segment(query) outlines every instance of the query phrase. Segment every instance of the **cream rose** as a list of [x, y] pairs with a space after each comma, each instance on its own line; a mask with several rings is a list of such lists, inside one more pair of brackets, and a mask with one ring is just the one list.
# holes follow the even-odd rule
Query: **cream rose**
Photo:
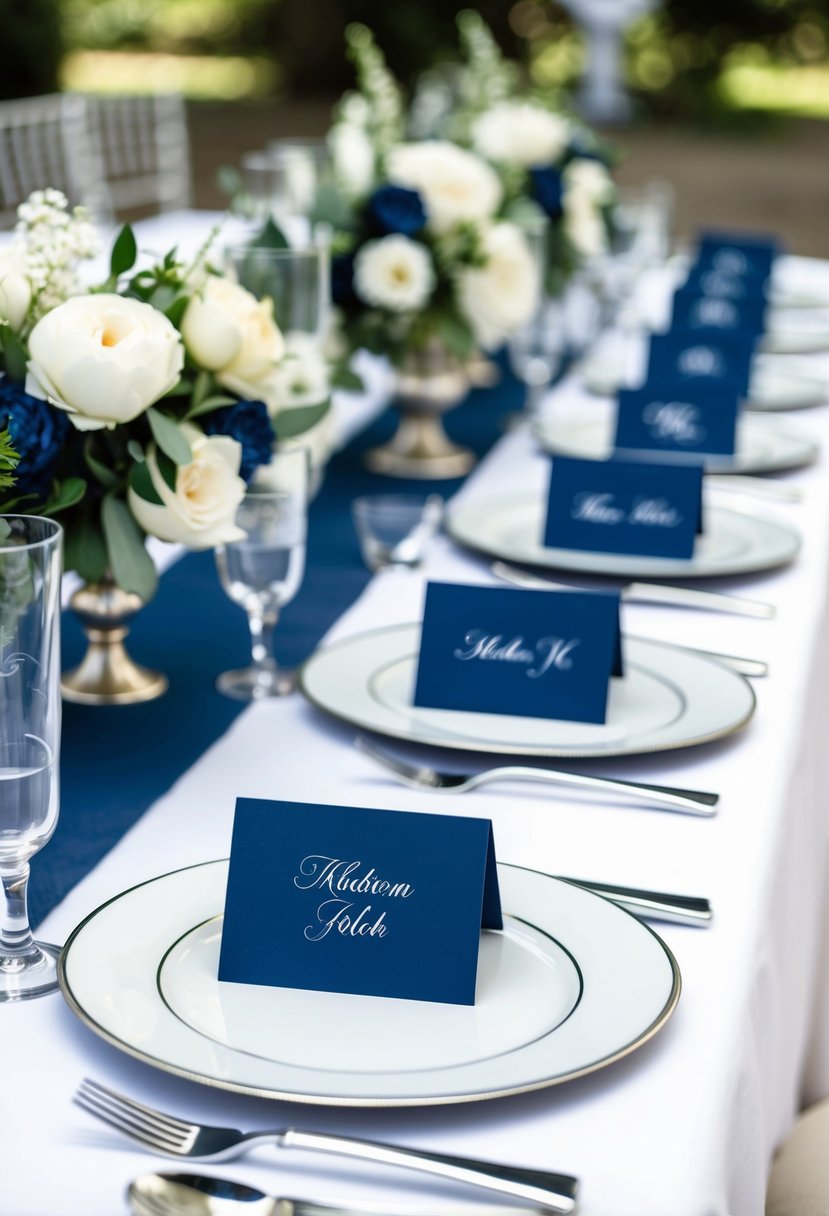
[[248, 290], [225, 278], [210, 274], [199, 292], [190, 301], [183, 317], [181, 329], [188, 350], [197, 364], [215, 374], [219, 383], [244, 399], [261, 399], [263, 388], [284, 353], [284, 339], [273, 318], [273, 304], [269, 298], [258, 301]]
[[563, 202], [564, 214], [564, 230], [575, 248], [585, 258], [594, 258], [605, 252], [608, 246], [608, 237], [603, 217], [597, 205], [586, 193], [579, 191], [570, 191], [565, 194]]
[[536, 262], [520, 230], [512, 223], [502, 222], [492, 226], [484, 235], [483, 246], [487, 261], [483, 267], [464, 270], [459, 276], [457, 289], [460, 306], [470, 325], [477, 341], [486, 349], [495, 346], [514, 330], [529, 320], [539, 301], [540, 277]]
[[21, 260], [10, 250], [0, 251], [0, 322], [7, 322], [15, 332], [20, 329], [31, 303], [31, 287]]
[[426, 206], [428, 226], [436, 233], [444, 233], [458, 223], [486, 221], [493, 216], [501, 202], [502, 188], [496, 172], [476, 155], [447, 141], [434, 140], [401, 144], [391, 149], [387, 163], [387, 176], [390, 183], [418, 190]]
[[548, 165], [559, 158], [568, 145], [571, 133], [571, 124], [566, 118], [532, 102], [512, 101], [501, 101], [481, 115], [472, 125], [472, 141], [477, 152], [488, 159], [499, 163], [524, 167]]
[[609, 204], [615, 198], [615, 188], [613, 180], [606, 167], [598, 161], [586, 158], [577, 158], [570, 162], [563, 171], [565, 190], [592, 202], [597, 205]]
[[425, 305], [435, 285], [435, 274], [431, 256], [425, 247], [403, 235], [393, 234], [366, 243], [357, 254], [354, 265], [354, 285], [356, 293], [368, 304], [395, 312], [408, 312], [418, 310]]
[[129, 488], [128, 501], [131, 512], [144, 531], [164, 541], [183, 544], [191, 549], [203, 549], [243, 539], [246, 533], [235, 524], [236, 513], [246, 490], [245, 481], [239, 476], [242, 448], [237, 441], [226, 436], [205, 436], [194, 424], [183, 423], [180, 428], [190, 443], [192, 462], [177, 467], [175, 489], [169, 486], [159, 470], [155, 446], [151, 444], [146, 453], [146, 460], [153, 487], [161, 503], [151, 503]]
[[177, 383], [185, 357], [179, 333], [165, 315], [148, 304], [113, 294], [102, 293], [70, 298], [46, 314], [35, 326], [29, 338], [29, 356], [26, 391], [69, 412], [71, 420], [79, 430], [99, 429], [133, 421]]

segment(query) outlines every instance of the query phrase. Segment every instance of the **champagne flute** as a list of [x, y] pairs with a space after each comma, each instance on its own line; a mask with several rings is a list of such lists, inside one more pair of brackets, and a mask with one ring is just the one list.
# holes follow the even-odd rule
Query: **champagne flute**
[[251, 487], [238, 508], [236, 523], [247, 534], [243, 540], [217, 547], [215, 557], [222, 587], [231, 600], [244, 608], [247, 614], [251, 638], [252, 662], [247, 668], [223, 672], [217, 679], [216, 686], [221, 693], [234, 699], [248, 701], [284, 695], [294, 690], [295, 674], [279, 667], [273, 656], [273, 636], [282, 607], [291, 601], [299, 589], [304, 574], [309, 480], [309, 454], [305, 447], [276, 452], [268, 468], [266, 484]]
[[28, 919], [27, 890], [30, 858], [51, 839], [57, 822], [59, 803], [58, 768], [61, 714], [60, 687], [60, 632], [59, 627], [62, 529], [50, 519], [0, 514], [0, 877], [4, 898], [0, 921], [0, 1002], [34, 998], [57, 989], [56, 962], [60, 947], [34, 940]]

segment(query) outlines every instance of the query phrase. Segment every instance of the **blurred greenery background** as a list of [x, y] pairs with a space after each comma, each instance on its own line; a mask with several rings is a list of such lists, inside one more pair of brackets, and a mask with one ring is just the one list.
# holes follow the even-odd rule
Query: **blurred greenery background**
[[[13, 98], [62, 88], [110, 91], [178, 90], [192, 99], [208, 101], [277, 98], [334, 98], [349, 81], [349, 70], [342, 52], [343, 27], [354, 19], [371, 24], [398, 75], [408, 81], [454, 45], [454, 14], [466, 4], [443, 0], [199, 0], [0, 0], [2, 66], [0, 94]], [[764, 115], [785, 114], [829, 118], [829, 5], [826, 0], [666, 0], [629, 28], [626, 63], [640, 118], [661, 117], [728, 124], [755, 122]], [[579, 76], [583, 61], [583, 37], [562, 5], [552, 0], [483, 0], [475, 6], [492, 25], [507, 51], [523, 61], [538, 85], [567, 87]]]

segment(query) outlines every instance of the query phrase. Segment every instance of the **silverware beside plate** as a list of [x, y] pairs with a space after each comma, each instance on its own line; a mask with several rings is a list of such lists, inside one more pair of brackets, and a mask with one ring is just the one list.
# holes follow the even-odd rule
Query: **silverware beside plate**
[[246, 1133], [236, 1129], [189, 1122], [147, 1106], [85, 1077], [73, 1100], [86, 1112], [154, 1152], [171, 1157], [210, 1162], [232, 1160], [263, 1144], [345, 1157], [364, 1162], [408, 1169], [452, 1182], [463, 1183], [532, 1203], [564, 1216], [575, 1211], [578, 1180], [572, 1176], [534, 1168], [525, 1168], [457, 1156], [419, 1151], [389, 1144], [287, 1128]]
[[[347, 1207], [310, 1202], [302, 1199], [271, 1196], [253, 1187], [228, 1179], [185, 1172], [160, 1172], [143, 1174], [130, 1182], [127, 1197], [135, 1216], [441, 1216], [436, 1200], [431, 1206], [413, 1205], [391, 1207], [385, 1203], [368, 1201]], [[531, 1216], [541, 1209], [495, 1206], [485, 1205], [451, 1207], [452, 1216]]]
[[[621, 594], [624, 601], [682, 607], [766, 619], [776, 616], [776, 607], [762, 601], [714, 591], [676, 586], [668, 584], [637, 582], [633, 581], [621, 587]], [[496, 576], [517, 586], [543, 590], [572, 590], [572, 586], [520, 568], [499, 560], [492, 563], [491, 569]]]

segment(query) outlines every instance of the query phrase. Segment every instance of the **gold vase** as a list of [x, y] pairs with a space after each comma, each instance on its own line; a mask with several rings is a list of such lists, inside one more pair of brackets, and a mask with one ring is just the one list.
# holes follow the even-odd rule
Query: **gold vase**
[[115, 705], [132, 704], [154, 699], [162, 695], [168, 687], [167, 677], [161, 673], [144, 668], [133, 662], [125, 649], [124, 642], [129, 632], [128, 623], [145, 604], [137, 594], [124, 591], [109, 579], [96, 583], [84, 585], [70, 598], [70, 606], [80, 620], [89, 645], [81, 664], [76, 668], [63, 674], [61, 686], [64, 699], [88, 705]]
[[398, 372], [394, 405], [400, 416], [398, 428], [390, 442], [366, 452], [365, 462], [372, 471], [402, 478], [421, 479], [438, 479], [464, 476], [472, 467], [476, 458], [469, 449], [454, 444], [443, 430], [442, 415], [462, 401], [471, 387], [464, 362], [453, 356], [440, 344], [433, 344], [420, 351], [410, 353]]

